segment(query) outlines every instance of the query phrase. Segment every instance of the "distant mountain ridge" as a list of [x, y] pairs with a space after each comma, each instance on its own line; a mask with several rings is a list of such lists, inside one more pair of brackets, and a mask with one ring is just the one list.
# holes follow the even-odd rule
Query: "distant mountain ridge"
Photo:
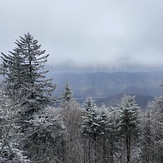
[[74, 93], [74, 96], [77, 97], [83, 98], [89, 96], [97, 98], [112, 96], [113, 96], [126, 93], [127, 94], [136, 94], [143, 95], [156, 96], [160, 96], [162, 93], [160, 85], [163, 80], [163, 72], [141, 72], [135, 73], [125, 72], [107, 73], [101, 72], [97, 72], [95, 73], [80, 73], [82, 74], [74, 73], [63, 73], [57, 74], [53, 76], [54, 80], [54, 81], [58, 86], [58, 87], [55, 91], [55, 95], [57, 96], [61, 95], [61, 93], [66, 82], [67, 81], [68, 81], [70, 86]]
[[[47, 78], [53, 78], [53, 82], [58, 85], [57, 86], [56, 90], [55, 90], [53, 95], [58, 99], [60, 99], [63, 90], [66, 83], [67, 81], [73, 92], [73, 95], [77, 102], [82, 103], [85, 99], [87, 97], [92, 97], [95, 101], [98, 106], [102, 105], [103, 103], [107, 106], [116, 106], [120, 101], [120, 100], [124, 94], [129, 95], [134, 95], [136, 96], [136, 100], [141, 107], [145, 108], [148, 102], [153, 100], [155, 98], [153, 97], [163, 96], [163, 89], [160, 85], [163, 80], [163, 71], [158, 71], [156, 72], [123, 72], [107, 73], [103, 72], [85, 73], [73, 73], [69, 72], [63, 73], [59, 73], [51, 72], [47, 74]], [[2, 75], [0, 79], [2, 85]]]

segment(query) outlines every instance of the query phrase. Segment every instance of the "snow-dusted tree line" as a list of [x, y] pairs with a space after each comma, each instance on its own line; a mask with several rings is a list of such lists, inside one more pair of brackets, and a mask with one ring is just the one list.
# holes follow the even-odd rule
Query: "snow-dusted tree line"
[[[52, 79], [46, 79], [46, 71], [44, 67], [49, 55], [47, 55], [45, 50], [41, 50], [41, 46], [33, 36], [28, 33], [15, 42], [16, 48], [8, 54], [1, 53], [1, 75], [3, 75], [3, 81], [0, 96], [0, 163], [60, 163], [163, 163], [163, 97], [158, 97], [153, 101], [149, 103], [145, 111], [140, 108], [136, 102], [134, 96], [124, 96], [116, 107], [97, 106], [92, 98], [88, 97], [82, 106], [77, 103], [73, 97], [73, 93], [67, 81], [65, 85], [61, 97], [54, 98], [52, 94], [55, 90], [57, 86], [53, 84]], [[56, 100], [59, 100], [59, 106], [55, 106]]]

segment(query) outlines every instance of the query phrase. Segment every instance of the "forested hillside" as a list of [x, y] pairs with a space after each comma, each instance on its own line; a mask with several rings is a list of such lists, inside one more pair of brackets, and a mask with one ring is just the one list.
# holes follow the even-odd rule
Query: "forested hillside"
[[65, 81], [68, 82], [71, 87], [72, 91], [73, 89], [74, 98], [81, 104], [83, 103], [85, 98], [89, 96], [94, 98], [96, 102], [97, 105], [99, 106], [104, 103], [106, 106], [113, 105], [115, 106], [120, 100], [124, 94], [129, 95], [135, 95], [138, 103], [141, 107], [145, 108], [148, 102], [153, 100], [155, 96], [156, 97], [161, 96], [163, 92], [162, 91], [160, 85], [162, 81], [163, 73], [163, 72], [125, 72], [107, 73], [100, 72], [96, 73], [57, 73], [59, 74], [51, 73], [49, 76], [54, 78], [55, 83], [58, 85], [54, 93], [54, 96], [59, 97], [61, 96], [62, 91], [65, 84]]
[[61, 91], [62, 90], [66, 80], [67, 81], [68, 81], [70, 86], [74, 91], [74, 96], [77, 97], [86, 97], [88, 96], [101, 98], [99, 97], [107, 97], [121, 94], [125, 93], [132, 94], [145, 95], [156, 96], [160, 96], [162, 93], [160, 86], [161, 82], [162, 82], [163, 72], [125, 72], [107, 73], [99, 72], [97, 73], [63, 73], [55, 74], [57, 75], [52, 74], [49, 76], [53, 77], [58, 87], [55, 92], [56, 96], [60, 95]]
[[[151, 88], [158, 88], [161, 83], [161, 78], [155, 74], [151, 79], [148, 73], [139, 73], [133, 74], [123, 73], [107, 74], [97, 73], [96, 76], [90, 74], [83, 77], [80, 75], [75, 75], [75, 80], [73, 80], [74, 73], [67, 78], [65, 73], [59, 78], [54, 78], [55, 85], [51, 79], [46, 78], [48, 72], [44, 67], [49, 55], [47, 55], [45, 50], [41, 50], [41, 46], [29, 32], [15, 42], [16, 46], [9, 54], [1, 53], [1, 74], [3, 77], [2, 91], [0, 93], [0, 162], [3, 163], [87, 163], [163, 163], [163, 97], [159, 96], [151, 101], [143, 111], [141, 107], [137, 102], [134, 93], [124, 95], [123, 92], [131, 87], [142, 89], [143, 95], [156, 95], [156, 92]], [[112, 90], [112, 94], [116, 95], [120, 89], [123, 96], [113, 105], [96, 105], [94, 98], [85, 96], [90, 96], [97, 97], [102, 96], [107, 97], [110, 90]], [[83, 104], [79, 104], [74, 97], [73, 90], [75, 95], [79, 91], [85, 99]], [[61, 93], [57, 96], [55, 93], [59, 84], [62, 85]], [[81, 87], [79, 81], [86, 84]], [[105, 90], [103, 95], [100, 89]]]

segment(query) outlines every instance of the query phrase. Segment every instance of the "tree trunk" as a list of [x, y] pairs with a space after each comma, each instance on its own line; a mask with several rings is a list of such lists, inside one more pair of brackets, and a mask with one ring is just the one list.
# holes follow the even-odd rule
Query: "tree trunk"
[[91, 144], [89, 139], [88, 146], [88, 159], [89, 163], [91, 163], [91, 153], [90, 155], [91, 151], [90, 153], [91, 148], [90, 150], [90, 144]]
[[130, 150], [131, 142], [130, 137], [130, 133], [127, 133], [126, 139], [127, 153], [127, 163], [131, 162], [130, 161]]
[[103, 142], [103, 146], [102, 144], [103, 150], [103, 163], [106, 163], [107, 161], [107, 155], [106, 142], [107, 140], [105, 136], [104, 135]]
[[94, 151], [95, 149], [94, 155], [95, 159], [95, 163], [97, 163], [97, 148], [96, 139], [96, 135], [94, 139], [95, 148]]

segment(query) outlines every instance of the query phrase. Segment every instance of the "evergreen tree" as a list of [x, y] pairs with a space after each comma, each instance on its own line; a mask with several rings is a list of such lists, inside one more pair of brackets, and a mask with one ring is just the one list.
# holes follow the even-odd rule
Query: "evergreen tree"
[[94, 110], [96, 106], [94, 100], [90, 97], [89, 97], [85, 100], [84, 105], [84, 107], [85, 111], [89, 113], [89, 112], [94, 111]]
[[120, 112], [119, 116], [118, 129], [120, 136], [121, 136], [124, 143], [126, 147], [126, 162], [129, 163], [131, 160], [131, 148], [134, 141], [135, 143], [139, 136], [139, 109], [140, 109], [136, 103], [135, 98], [134, 96], [127, 96], [125, 95], [122, 99], [120, 104], [119, 107], [119, 112]]
[[140, 156], [142, 157], [140, 157], [143, 162], [144, 163], [148, 163], [153, 162], [152, 159], [155, 152], [153, 146], [154, 148], [154, 142], [152, 130], [151, 111], [150, 113], [149, 108], [143, 117], [142, 124], [143, 122], [142, 127], [141, 143], [141, 151]]
[[51, 93], [56, 87], [57, 86], [52, 84], [52, 79], [45, 79], [45, 74], [49, 71], [42, 71], [40, 70], [44, 69], [44, 64], [47, 60], [48, 55], [45, 54], [45, 50], [40, 50], [41, 46], [42, 45], [39, 45], [37, 40], [36, 40], [28, 33], [23, 36], [25, 37], [20, 37], [20, 40], [16, 40], [15, 44], [18, 46], [12, 51], [9, 51], [9, 55], [5, 55], [3, 52], [1, 57], [3, 62], [2, 65], [3, 69], [3, 73], [5, 77], [6, 89], [6, 91], [11, 99], [16, 103], [18, 103], [22, 106], [24, 106], [22, 112], [23, 118], [28, 117], [34, 113], [44, 108], [49, 104], [54, 103], [54, 98], [53, 98]]
[[61, 107], [66, 108], [70, 108], [72, 104], [73, 100], [73, 93], [67, 81], [66, 83], [62, 94], [61, 101]]
[[58, 110], [54, 109], [46, 108], [45, 110], [38, 113], [34, 115], [34, 119], [30, 121], [31, 126], [32, 126], [26, 136], [28, 137], [27, 142], [28, 140], [28, 145], [30, 145], [30, 150], [28, 150], [28, 155], [31, 158], [32, 162], [46, 163], [53, 162], [62, 162], [64, 157], [62, 153], [63, 151], [62, 147], [62, 143], [66, 141], [66, 135], [67, 137], [66, 128], [64, 125]]
[[62, 100], [68, 102], [72, 100], [73, 98], [73, 94], [71, 89], [68, 83], [69, 82], [66, 82], [62, 96]]
[[[150, 103], [149, 102], [148, 108], [150, 111], [150, 119], [151, 133], [152, 137], [151, 138], [152, 142], [151, 146], [152, 144], [151, 156], [153, 156], [149, 158], [153, 159], [149, 161], [156, 163], [162, 163], [163, 159], [163, 139], [162, 141], [163, 135], [163, 96], [159, 96], [161, 97], [154, 98], [156, 99]], [[152, 154], [152, 150], [154, 151]]]
[[[118, 135], [119, 135], [117, 127], [118, 120], [117, 118], [119, 115], [117, 111], [118, 109], [115, 107], [111, 107], [110, 105], [110, 107], [106, 109], [107, 119], [107, 124], [106, 128], [107, 134], [106, 134], [107, 150], [107, 161], [105, 162], [120, 162], [118, 161], [119, 157], [119, 155], [118, 151], [119, 153]], [[115, 159], [116, 157], [116, 161]]]
[[[10, 50], [8, 55], [2, 54], [1, 59], [2, 57], [2, 66], [3, 74], [5, 78], [5, 91], [10, 99], [13, 106], [13, 109], [18, 110], [14, 118], [15, 118], [17, 123], [16, 125], [20, 127], [17, 128], [17, 133], [20, 133], [22, 136], [19, 142], [19, 148], [25, 150], [25, 151], [29, 158], [33, 158], [37, 160], [40, 154], [34, 156], [32, 155], [37, 153], [31, 151], [33, 144], [37, 143], [38, 136], [36, 135], [40, 133], [37, 129], [36, 131], [32, 130], [35, 128], [33, 120], [35, 119], [35, 115], [40, 113], [45, 114], [42, 111], [49, 105], [54, 104], [55, 100], [52, 95], [53, 90], [56, 88], [56, 85], [52, 84], [52, 79], [44, 79], [45, 75], [48, 71], [44, 71], [44, 65], [47, 60], [48, 55], [45, 54], [45, 50], [40, 50], [41, 45], [39, 45], [37, 40], [36, 40], [28, 33], [23, 36], [25, 37], [20, 37], [20, 40], [16, 40], [15, 44], [18, 46], [11, 52]], [[36, 162], [33, 159], [32, 162]], [[43, 139], [40, 140], [44, 141]], [[46, 134], [43, 135], [46, 136]], [[39, 148], [36, 149], [39, 150]]]
[[24, 155], [24, 151], [18, 148], [18, 140], [19, 134], [15, 132], [16, 130], [14, 129], [18, 126], [15, 125], [15, 115], [16, 113], [10, 99], [6, 96], [4, 92], [1, 92], [0, 95], [0, 162], [3, 163], [11, 163], [9, 162], [16, 163], [26, 163], [31, 161]]
[[[97, 151], [98, 138], [99, 138], [105, 134], [105, 129], [107, 116], [106, 115], [103, 111], [101, 112], [97, 111], [97, 109], [94, 102], [91, 98], [87, 98], [85, 102], [85, 116], [82, 117], [83, 119], [81, 126], [81, 134], [87, 139], [92, 142], [93, 142], [94, 146], [94, 158], [95, 163], [97, 162]], [[90, 143], [89, 144], [90, 146]], [[89, 152], [90, 154], [90, 151]], [[90, 158], [89, 159], [90, 161]]]
[[95, 104], [93, 100], [91, 99], [93, 98], [88, 98], [87, 100], [86, 98], [85, 105], [85, 114], [86, 112], [85, 116], [83, 116], [82, 130], [82, 134], [84, 134], [84, 135], [89, 137], [94, 140], [100, 135], [103, 135], [104, 133], [105, 125], [106, 121], [107, 117], [106, 119], [106, 115], [102, 110], [101, 112], [97, 109]]

